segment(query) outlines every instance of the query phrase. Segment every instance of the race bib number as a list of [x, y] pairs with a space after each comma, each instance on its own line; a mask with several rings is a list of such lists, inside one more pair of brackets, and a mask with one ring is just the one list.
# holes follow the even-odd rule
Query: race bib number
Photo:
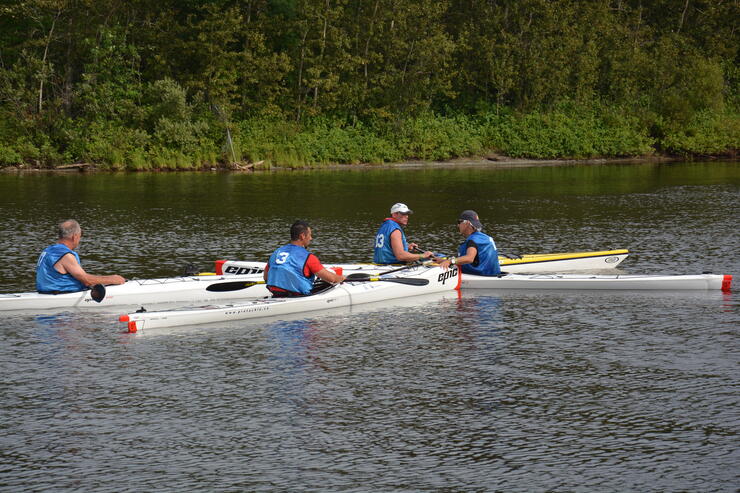
[[382, 234], [377, 234], [376, 237], [375, 247], [378, 248], [383, 248], [384, 244], [384, 235]]
[[289, 256], [289, 252], [282, 252], [277, 255], [275, 262], [278, 264], [284, 264], [287, 260]]

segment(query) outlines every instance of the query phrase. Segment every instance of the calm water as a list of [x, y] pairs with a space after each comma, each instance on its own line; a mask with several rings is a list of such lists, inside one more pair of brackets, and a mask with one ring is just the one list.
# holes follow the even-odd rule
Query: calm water
[[[115, 313], [5, 314], [0, 322], [0, 491], [737, 491], [740, 486], [738, 387], [740, 295], [735, 293], [482, 291], [405, 300], [400, 306], [368, 306], [291, 318], [211, 325], [131, 335], [123, 333]], [[77, 217], [85, 230], [80, 252], [87, 271], [137, 278], [177, 275], [189, 261], [208, 271], [218, 258], [264, 258], [286, 239], [288, 226], [299, 217], [315, 225], [314, 251], [326, 262], [368, 260], [374, 231], [392, 203], [403, 200], [415, 211], [407, 231], [410, 239], [436, 251], [450, 251], [459, 241], [454, 222], [461, 209], [475, 209], [503, 252], [522, 253], [628, 248], [634, 253], [621, 268], [628, 273], [716, 273], [740, 275], [740, 164], [708, 163], [581, 166], [513, 169], [474, 168], [300, 172], [272, 174], [0, 175], [1, 292], [31, 291], [37, 253], [53, 239], [53, 225], [62, 218]]]

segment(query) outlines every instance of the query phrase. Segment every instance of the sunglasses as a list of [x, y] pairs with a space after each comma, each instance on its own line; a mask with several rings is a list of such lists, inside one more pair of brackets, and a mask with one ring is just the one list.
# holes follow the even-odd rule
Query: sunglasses
[[464, 219], [458, 219], [457, 222], [458, 225], [463, 223], [468, 221]]

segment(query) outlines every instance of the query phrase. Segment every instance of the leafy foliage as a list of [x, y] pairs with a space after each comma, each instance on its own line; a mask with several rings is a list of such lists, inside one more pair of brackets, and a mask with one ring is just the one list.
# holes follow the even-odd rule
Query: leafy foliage
[[88, 161], [126, 169], [200, 167], [242, 158], [294, 166], [322, 163], [380, 162], [407, 159], [445, 159], [493, 150], [526, 157], [582, 157], [636, 155], [657, 151], [685, 154], [724, 153], [737, 148], [738, 81], [738, 2], [646, 0], [222, 0], [149, 2], [142, 0], [14, 0], [0, 8], [0, 165], [28, 164], [51, 167], [69, 161]]

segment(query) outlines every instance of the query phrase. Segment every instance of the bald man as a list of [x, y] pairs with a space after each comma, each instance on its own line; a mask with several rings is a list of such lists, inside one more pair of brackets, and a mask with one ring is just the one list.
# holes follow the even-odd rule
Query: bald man
[[89, 274], [81, 267], [78, 253], [74, 251], [79, 245], [82, 235], [82, 229], [77, 221], [70, 219], [60, 223], [57, 227], [58, 241], [54, 244], [44, 249], [38, 259], [36, 271], [36, 288], [39, 293], [54, 294], [82, 291], [95, 284], [112, 285], [122, 284], [126, 282], [124, 278], [118, 275], [105, 275], [101, 276]]

